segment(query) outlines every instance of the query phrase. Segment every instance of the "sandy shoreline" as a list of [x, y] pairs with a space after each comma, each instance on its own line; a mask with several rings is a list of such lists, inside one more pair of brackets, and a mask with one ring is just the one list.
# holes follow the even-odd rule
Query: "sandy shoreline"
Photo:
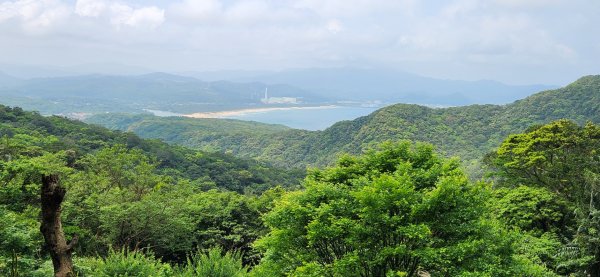
[[235, 116], [240, 116], [248, 114], [268, 112], [271, 111], [296, 110], [324, 109], [328, 109], [340, 107], [335, 105], [326, 105], [324, 106], [300, 107], [282, 107], [260, 108], [256, 108], [236, 110], [227, 111], [211, 112], [204, 112], [188, 114], [181, 115], [185, 117], [196, 118], [223, 118]]

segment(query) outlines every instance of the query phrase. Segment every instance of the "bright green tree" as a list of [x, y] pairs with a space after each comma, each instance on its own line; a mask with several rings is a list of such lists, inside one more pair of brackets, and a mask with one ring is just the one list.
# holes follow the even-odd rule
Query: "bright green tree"
[[513, 259], [512, 233], [503, 230], [487, 213], [487, 200], [491, 195], [488, 185], [470, 183], [460, 169], [457, 161], [440, 159], [429, 145], [404, 142], [384, 144], [360, 157], [346, 157], [341, 159], [336, 167], [313, 171], [304, 183], [304, 190], [289, 193], [283, 197], [265, 219], [272, 231], [257, 244], [265, 250], [263, 262], [256, 270], [255, 275], [291, 276], [413, 276], [425, 272], [438, 276], [515, 276], [531, 271], [526, 261]]

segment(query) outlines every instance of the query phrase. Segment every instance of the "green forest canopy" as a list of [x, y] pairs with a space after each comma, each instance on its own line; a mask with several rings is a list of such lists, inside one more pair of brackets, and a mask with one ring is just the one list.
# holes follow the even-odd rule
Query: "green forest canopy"
[[[405, 141], [377, 144], [359, 156], [343, 156], [331, 167], [310, 170], [306, 178], [298, 185], [304, 173], [271, 167], [251, 160], [240, 160], [229, 155], [195, 151], [59, 117], [43, 117], [36, 113], [0, 106], [0, 275], [51, 276], [52, 268], [39, 231], [39, 194], [41, 175], [57, 173], [68, 192], [63, 207], [63, 224], [67, 237], [79, 236], [75, 257], [75, 269], [80, 276], [266, 276], [414, 276], [425, 274], [455, 276], [595, 276], [600, 275], [600, 255], [598, 250], [600, 170], [600, 127], [590, 122], [583, 126], [574, 121], [562, 120], [525, 127], [526, 131], [501, 138], [498, 148], [484, 156], [494, 183], [470, 181], [457, 159], [449, 159], [437, 154], [432, 145]], [[559, 112], [558, 107], [579, 101], [576, 96], [593, 102], [576, 106], [594, 121], [596, 78], [585, 78], [568, 87], [570, 100], [560, 99], [556, 91], [546, 92], [513, 104], [547, 101], [548, 110], [538, 106], [520, 120], [535, 122], [540, 114], [534, 110], [546, 111], [545, 117], [574, 114], [573, 108]]]

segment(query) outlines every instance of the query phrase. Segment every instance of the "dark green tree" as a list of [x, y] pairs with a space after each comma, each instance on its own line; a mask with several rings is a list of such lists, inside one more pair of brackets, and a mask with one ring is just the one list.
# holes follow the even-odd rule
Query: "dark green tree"
[[[496, 152], [488, 155], [487, 162], [495, 171], [499, 185], [513, 188], [522, 185], [544, 188], [556, 194], [561, 200], [570, 204], [568, 214], [575, 214], [575, 220], [563, 227], [563, 234], [568, 234], [570, 230], [574, 230], [574, 234], [569, 241], [557, 254], [563, 261], [558, 270], [564, 272], [577, 272], [583, 275], [600, 276], [600, 240], [598, 240], [600, 200], [600, 130], [599, 126], [589, 123], [582, 127], [571, 121], [565, 120], [559, 120], [546, 125], [534, 127], [522, 134], [512, 135], [505, 140]], [[536, 209], [528, 212], [544, 217], [544, 210], [552, 207], [547, 202], [540, 210]], [[547, 214], [545, 220], [549, 220], [554, 216]], [[517, 220], [528, 220], [526, 216]], [[546, 222], [550, 228], [551, 222]]]

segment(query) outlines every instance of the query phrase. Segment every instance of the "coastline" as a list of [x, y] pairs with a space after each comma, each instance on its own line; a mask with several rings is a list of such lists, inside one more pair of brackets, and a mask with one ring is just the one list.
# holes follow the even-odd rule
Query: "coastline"
[[241, 116], [249, 114], [261, 113], [273, 111], [296, 110], [326, 109], [330, 109], [340, 107], [336, 105], [324, 105], [322, 106], [318, 106], [296, 107], [279, 107], [261, 108], [257, 108], [234, 110], [229, 111], [209, 112], [203, 112], [188, 114], [184, 114], [180, 116], [194, 118], [225, 118], [235, 116]]

